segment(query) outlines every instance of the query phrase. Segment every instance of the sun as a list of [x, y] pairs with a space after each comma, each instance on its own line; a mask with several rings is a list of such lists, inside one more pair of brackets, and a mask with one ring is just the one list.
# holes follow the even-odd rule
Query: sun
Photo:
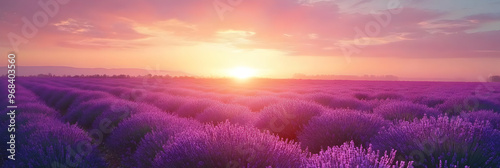
[[255, 77], [256, 73], [256, 70], [252, 68], [246, 67], [236, 67], [232, 69], [231, 68], [229, 72], [230, 76], [239, 79], [246, 79], [250, 78]]

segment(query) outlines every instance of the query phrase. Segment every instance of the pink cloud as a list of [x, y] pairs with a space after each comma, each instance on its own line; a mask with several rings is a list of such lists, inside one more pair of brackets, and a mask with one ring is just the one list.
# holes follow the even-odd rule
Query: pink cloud
[[490, 32], [466, 33], [442, 34], [434, 34], [425, 38], [414, 40], [407, 40], [381, 45], [366, 47], [363, 52], [363, 55], [368, 56], [387, 56], [410, 57], [500, 57], [500, 50], [499, 46], [500, 42], [500, 31], [488, 31]]
[[[54, 17], [50, 19], [49, 24], [40, 30], [36, 42], [45, 41], [42, 45], [51, 45], [74, 48], [114, 48], [118, 47], [131, 48], [137, 46], [158, 45], [153, 43], [135, 43], [130, 41], [151, 37], [151, 35], [138, 32], [134, 28], [138, 25], [154, 28], [170, 32], [187, 41], [217, 42], [217, 32], [227, 30], [237, 30], [255, 32], [253, 36], [245, 37], [251, 43], [240, 44], [234, 43], [234, 47], [245, 48], [261, 48], [278, 50], [287, 52], [291, 55], [343, 56], [339, 43], [356, 40], [356, 28], [364, 31], [367, 24], [374, 22], [378, 24], [377, 18], [384, 18], [386, 11], [377, 11], [379, 14], [355, 13], [342, 13], [336, 1], [324, 1], [311, 4], [303, 4], [288, 0], [243, 0], [241, 4], [232, 7], [231, 11], [225, 12], [224, 21], [220, 20], [211, 0], [202, 0], [162, 1], [157, 0], [137, 1], [121, 1], [117, 0], [101, 1], [80, 1], [72, 0], [67, 4], [60, 7], [60, 12]], [[500, 21], [500, 14], [484, 14], [474, 15], [460, 19], [446, 19], [446, 13], [425, 9], [404, 7], [400, 14], [390, 14], [391, 18], [386, 27], [382, 25], [379, 33], [371, 37], [381, 39], [397, 37], [401, 39], [380, 43], [375, 43], [360, 47], [360, 56], [435, 57], [495, 56], [500, 38], [498, 31], [470, 33], [464, 31], [479, 28], [485, 24], [495, 21]], [[21, 17], [31, 17], [35, 11], [41, 10], [37, 4], [27, 0], [6, 1], [0, 14], [0, 22], [6, 24], [0, 33], [19, 32], [22, 26]], [[157, 24], [170, 20], [175, 20], [183, 24], [192, 26], [167, 25]], [[1, 38], [0, 45], [9, 47], [7, 39]], [[68, 24], [61, 24], [69, 20]]]

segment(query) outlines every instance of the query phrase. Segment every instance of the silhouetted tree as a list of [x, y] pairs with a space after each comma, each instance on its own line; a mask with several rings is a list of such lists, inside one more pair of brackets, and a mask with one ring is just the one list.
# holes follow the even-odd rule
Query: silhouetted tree
[[490, 82], [500, 82], [500, 76], [490, 76], [489, 79]]

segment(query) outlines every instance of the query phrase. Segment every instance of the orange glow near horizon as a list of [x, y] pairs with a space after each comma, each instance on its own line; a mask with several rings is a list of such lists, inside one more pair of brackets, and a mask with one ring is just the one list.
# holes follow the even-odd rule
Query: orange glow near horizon
[[238, 79], [243, 80], [255, 77], [257, 75], [257, 71], [253, 68], [245, 67], [236, 67], [234, 68], [229, 70], [229, 72], [228, 72], [231, 77]]

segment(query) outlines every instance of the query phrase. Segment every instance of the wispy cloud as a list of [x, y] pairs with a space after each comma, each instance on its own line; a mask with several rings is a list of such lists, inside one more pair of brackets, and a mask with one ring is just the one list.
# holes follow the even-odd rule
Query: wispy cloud
[[[170, 38], [185, 44], [200, 42], [212, 43], [233, 41], [232, 45], [236, 48], [257, 48], [283, 51], [292, 55], [315, 56], [342, 56], [341, 46], [358, 40], [356, 28], [364, 30], [369, 23], [385, 17], [383, 8], [376, 6], [369, 0], [359, 0], [354, 6], [364, 5], [364, 9], [369, 9], [373, 6], [373, 12], [347, 12], [338, 1], [309, 1], [305, 6], [304, 2], [285, 0], [246, 0], [225, 15], [225, 21], [220, 21], [214, 9], [211, 1], [188, 0], [176, 1], [125, 1], [111, 0], [109, 1], [72, 1], [61, 9], [59, 14], [51, 20], [49, 26], [40, 31], [40, 38], [55, 46], [68, 47], [115, 48], [131, 48], [152, 45], [158, 45], [155, 40]], [[498, 31], [481, 31], [469, 32], [473, 30], [481, 30], [493, 23], [500, 22], [500, 13], [472, 13], [458, 19], [446, 11], [416, 6], [404, 6], [400, 14], [392, 15], [387, 25], [375, 36], [363, 39], [370, 41], [359, 56], [428, 57], [482, 57], [492, 57], [499, 49], [500, 39]], [[32, 16], [38, 4], [25, 0], [3, 2], [0, 21], [6, 25], [0, 33], [19, 32], [22, 26], [21, 17]], [[8, 39], [2, 38], [0, 44], [9, 47]], [[493, 52], [476, 52], [478, 51], [495, 51]]]

